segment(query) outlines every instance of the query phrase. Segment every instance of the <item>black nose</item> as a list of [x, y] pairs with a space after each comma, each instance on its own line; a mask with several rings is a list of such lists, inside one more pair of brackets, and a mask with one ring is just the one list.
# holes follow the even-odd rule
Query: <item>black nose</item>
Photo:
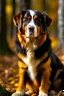
[[29, 32], [34, 32], [34, 27], [29, 27]]

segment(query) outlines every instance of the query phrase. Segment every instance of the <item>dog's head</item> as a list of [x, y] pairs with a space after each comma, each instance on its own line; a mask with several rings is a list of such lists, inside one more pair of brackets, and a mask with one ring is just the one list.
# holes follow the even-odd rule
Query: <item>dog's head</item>
[[49, 27], [52, 20], [51, 19], [45, 12], [40, 12], [36, 10], [26, 10], [28, 11], [23, 11], [13, 18], [13, 21], [18, 30], [18, 34], [17, 32], [18, 36], [18, 39], [22, 46], [25, 47], [26, 47], [27, 42], [31, 42], [34, 46], [37, 46], [34, 48], [41, 46], [41, 44], [45, 41], [46, 37], [46, 31], [48, 27]]

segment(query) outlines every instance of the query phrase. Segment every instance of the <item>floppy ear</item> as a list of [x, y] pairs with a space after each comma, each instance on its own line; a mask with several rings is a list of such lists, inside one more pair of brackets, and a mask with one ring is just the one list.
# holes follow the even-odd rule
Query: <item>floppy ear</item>
[[42, 12], [43, 20], [44, 18], [44, 24], [45, 22], [44, 26], [48, 28], [50, 25], [52, 21], [52, 20], [48, 15], [46, 12]]
[[[21, 21], [22, 21], [22, 13], [20, 13], [19, 14], [13, 17], [13, 23], [14, 23], [14, 25], [18, 28], [18, 30], [20, 29], [21, 26]], [[19, 28], [18, 27], [19, 27]]]
[[13, 22], [17, 29], [20, 30], [22, 26], [22, 18], [25, 13], [25, 11], [22, 11], [22, 12], [13, 17]]

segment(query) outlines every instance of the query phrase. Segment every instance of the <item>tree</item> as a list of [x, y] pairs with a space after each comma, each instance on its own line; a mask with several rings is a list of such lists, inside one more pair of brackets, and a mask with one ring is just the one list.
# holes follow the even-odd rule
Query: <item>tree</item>
[[50, 7], [49, 2], [49, 0], [44, 0], [42, 1], [44, 8], [43, 6], [44, 11], [48, 12], [49, 10], [49, 5]]
[[7, 42], [6, 29], [7, 25], [6, 27], [6, 11], [5, 13], [6, 0], [2, 1], [4, 0], [0, 0], [1, 12], [0, 10], [1, 17], [0, 15], [1, 22], [0, 27], [1, 25], [0, 36], [0, 54], [12, 53], [10, 52], [12, 52], [9, 47]]
[[12, 38], [13, 34], [13, 30], [14, 32], [13, 28], [14, 30], [13, 23], [13, 17], [15, 14], [15, 0], [12, 0], [12, 4], [13, 10], [12, 14], [12, 18], [11, 22], [12, 20], [11, 25], [11, 34], [10, 34]]
[[60, 43], [61, 47], [64, 47], [64, 0], [59, 0], [59, 4], [58, 13], [58, 27], [59, 35]]
[[31, 3], [31, 0], [20, 0], [20, 9], [23, 10], [30, 9], [31, 5], [30, 7]]

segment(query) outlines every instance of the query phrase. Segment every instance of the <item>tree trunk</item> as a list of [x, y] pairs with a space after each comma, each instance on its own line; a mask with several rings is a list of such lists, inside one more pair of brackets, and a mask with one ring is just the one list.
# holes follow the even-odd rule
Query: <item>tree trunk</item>
[[31, 5], [30, 7], [31, 3], [31, 0], [20, 0], [20, 9], [23, 10], [30, 9]]
[[43, 8], [44, 11], [48, 12], [49, 10], [49, 0], [43, 0], [42, 2], [44, 7]]
[[4, 3], [3, 0], [0, 0], [1, 12], [0, 10], [1, 14], [0, 12], [1, 17], [0, 15], [1, 24], [0, 37], [0, 54], [4, 54], [12, 52], [11, 51], [9, 48], [7, 41], [6, 34], [6, 26], [7, 28], [6, 23], [6, 13], [5, 12], [6, 0], [4, 0]]
[[14, 32], [12, 31], [14, 31], [13, 22], [13, 16], [15, 16], [15, 0], [12, 0], [12, 4], [13, 10], [12, 14], [12, 18], [11, 22], [12, 20], [11, 25], [11, 32], [10, 37], [13, 37]]
[[60, 43], [61, 47], [64, 47], [64, 0], [59, 0], [59, 4], [58, 15], [58, 25], [59, 35]]

